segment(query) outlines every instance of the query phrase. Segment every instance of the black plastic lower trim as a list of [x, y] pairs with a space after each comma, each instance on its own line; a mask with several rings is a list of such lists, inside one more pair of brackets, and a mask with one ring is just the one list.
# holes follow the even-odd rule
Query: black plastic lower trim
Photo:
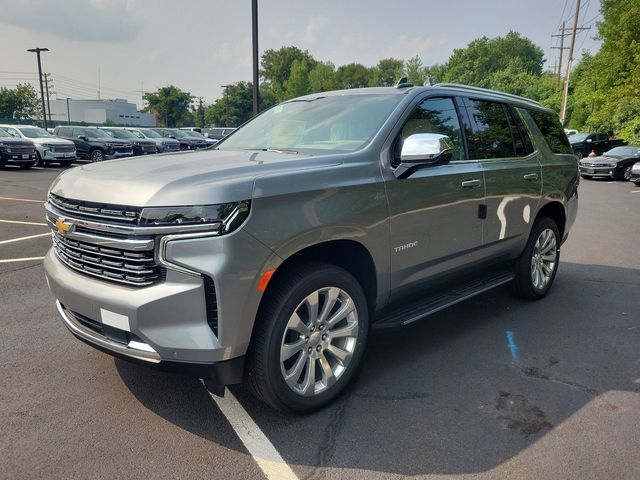
[[243, 379], [245, 356], [241, 356], [225, 361], [210, 363], [195, 363], [171, 361], [162, 361], [158, 363], [152, 363], [130, 357], [110, 350], [97, 345], [71, 332], [80, 340], [92, 347], [116, 358], [119, 358], [135, 364], [142, 365], [157, 370], [191, 376], [208, 380], [217, 385], [229, 385], [242, 383]]

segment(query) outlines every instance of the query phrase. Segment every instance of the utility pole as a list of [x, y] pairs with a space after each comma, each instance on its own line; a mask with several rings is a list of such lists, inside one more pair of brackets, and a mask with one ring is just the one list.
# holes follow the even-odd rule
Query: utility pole
[[259, 112], [259, 92], [258, 53], [258, 4], [257, 0], [252, 0], [252, 34], [253, 56], [253, 116], [256, 116]]
[[228, 123], [228, 89], [233, 85], [223, 85], [220, 87], [225, 88], [225, 99], [224, 110], [225, 124], [220, 126], [230, 126]]
[[52, 121], [51, 119], [50, 100], [49, 89], [50, 77], [51, 73], [44, 73], [43, 76], [44, 76], [44, 80], [46, 93], [46, 97], [47, 101], [46, 100], [48, 115], [48, 120], [51, 125]]
[[204, 112], [203, 97], [198, 97], [199, 100], [197, 113], [198, 112], [197, 118], [199, 125], [195, 125], [200, 128], [204, 128]]
[[36, 53], [37, 57], [38, 70], [39, 74], [39, 80], [41, 95], [42, 110], [43, 116], [44, 128], [47, 129], [47, 122], [45, 106], [44, 90], [43, 86], [42, 71], [40, 53], [48, 51], [50, 50], [47, 48], [33, 48], [26, 51]]
[[559, 35], [552, 35], [552, 37], [560, 37], [560, 47], [552, 47], [552, 49], [560, 49], [559, 56], [559, 60], [557, 68], [557, 74], [556, 91], [560, 89], [560, 83], [562, 75], [562, 62], [564, 51], [568, 47], [564, 47], [564, 39], [566, 35], [565, 23], [563, 20], [561, 32]]
[[565, 78], [560, 116], [561, 123], [564, 124], [566, 113], [568, 97], [568, 92], [571, 68], [573, 60], [573, 56], [578, 22], [581, 0], [576, 0], [576, 11], [574, 17], [573, 27], [571, 35], [571, 40]]
[[101, 76], [100, 67], [98, 67], [98, 88], [97, 92], [98, 100], [100, 100], [101, 92]]
[[70, 100], [67, 96], [66, 100], [67, 112], [67, 124], [71, 126], [70, 115], [69, 100]]

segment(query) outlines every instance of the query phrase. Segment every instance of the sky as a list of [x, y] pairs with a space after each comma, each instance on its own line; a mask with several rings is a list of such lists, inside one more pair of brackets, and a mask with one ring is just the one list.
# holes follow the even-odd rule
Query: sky
[[[46, 47], [51, 51], [42, 54], [43, 72], [51, 73], [53, 91], [61, 98], [96, 98], [99, 85], [102, 98], [124, 98], [141, 105], [141, 91], [153, 91], [170, 83], [210, 103], [223, 95], [222, 85], [252, 78], [251, 55], [251, 0], [0, 0], [0, 86], [12, 87], [19, 82], [37, 83], [37, 67], [35, 54], [26, 52], [27, 48]], [[560, 43], [550, 35], [556, 34], [563, 18], [572, 26], [576, 0], [405, 0], [396, 2], [373, 0], [259, 0], [259, 51], [289, 45], [308, 50], [316, 59], [333, 62], [336, 66], [356, 62], [372, 67], [380, 58], [393, 57], [406, 60], [418, 54], [425, 65], [445, 62], [456, 48], [462, 48], [475, 38], [502, 36], [512, 29], [529, 38], [544, 50], [547, 68], [555, 64], [559, 51], [549, 48]], [[581, 31], [576, 42], [576, 59], [582, 50], [597, 51], [600, 43], [594, 39], [601, 0], [583, 0], [578, 25], [592, 25], [591, 31]]]

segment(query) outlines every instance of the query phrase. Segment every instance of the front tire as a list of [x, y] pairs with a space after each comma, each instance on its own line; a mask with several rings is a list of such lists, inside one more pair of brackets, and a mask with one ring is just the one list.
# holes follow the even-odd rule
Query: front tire
[[623, 171], [621, 176], [621, 180], [626, 181], [630, 181], [631, 179], [631, 174], [632, 166], [630, 165], [628, 166], [626, 166]]
[[535, 300], [543, 298], [547, 294], [553, 283], [557, 272], [560, 255], [560, 236], [558, 227], [554, 221], [547, 217], [541, 217], [535, 222], [525, 249], [516, 262], [514, 271], [515, 277], [512, 283], [512, 290], [515, 295], [526, 299]]
[[105, 156], [102, 150], [98, 149], [96, 149], [90, 152], [90, 161], [93, 162], [100, 162], [105, 160]]
[[368, 329], [368, 308], [365, 295], [359, 283], [348, 271], [333, 265], [316, 263], [309, 263], [286, 273], [284, 278], [273, 280], [278, 282], [268, 294], [258, 316], [248, 357], [248, 386], [257, 397], [280, 411], [311, 412], [331, 402], [344, 390], [356, 372], [364, 351]]
[[574, 151], [574, 153], [577, 157], [579, 161], [581, 159], [584, 157], [584, 153], [582, 149], [578, 149]]

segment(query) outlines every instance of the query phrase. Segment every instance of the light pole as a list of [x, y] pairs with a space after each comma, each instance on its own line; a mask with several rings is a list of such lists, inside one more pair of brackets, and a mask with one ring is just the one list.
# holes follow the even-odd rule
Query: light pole
[[228, 123], [228, 89], [233, 85], [221, 85], [222, 88], [225, 88], [225, 101], [224, 110], [225, 124], [222, 126], [230, 126]]
[[252, 35], [253, 57], [253, 115], [256, 116], [259, 112], [259, 88], [258, 84], [259, 80], [258, 65], [258, 4], [257, 0], [252, 0]]
[[49, 51], [49, 48], [33, 48], [26, 51], [36, 53], [37, 57], [38, 70], [39, 74], [39, 81], [41, 94], [42, 108], [43, 118], [44, 124], [44, 128], [47, 129], [47, 122], [45, 105], [44, 92], [42, 77], [42, 69], [41, 64], [40, 53]]

